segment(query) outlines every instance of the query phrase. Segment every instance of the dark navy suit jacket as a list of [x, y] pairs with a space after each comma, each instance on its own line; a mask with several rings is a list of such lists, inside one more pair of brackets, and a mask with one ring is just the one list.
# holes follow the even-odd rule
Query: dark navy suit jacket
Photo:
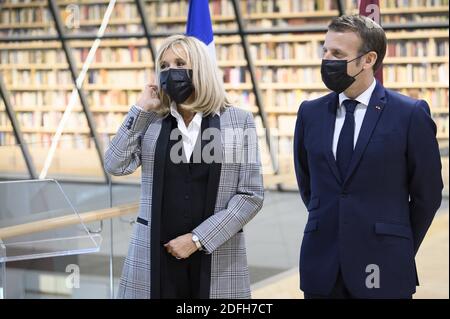
[[[414, 257], [441, 203], [442, 193], [441, 163], [436, 134], [436, 126], [431, 118], [428, 104], [422, 100], [416, 100], [387, 89], [377, 82], [365, 115], [346, 178], [341, 178], [332, 151], [332, 143], [338, 103], [338, 94], [332, 93], [318, 99], [303, 102], [299, 108], [294, 139], [294, 156], [296, 175], [302, 199], [309, 212], [300, 254], [300, 286], [303, 291], [310, 294], [328, 295], [333, 288], [340, 268], [345, 283], [352, 295], [359, 298], [399, 298], [412, 296], [418, 284]], [[379, 273], [379, 289], [376, 285], [375, 273]]]

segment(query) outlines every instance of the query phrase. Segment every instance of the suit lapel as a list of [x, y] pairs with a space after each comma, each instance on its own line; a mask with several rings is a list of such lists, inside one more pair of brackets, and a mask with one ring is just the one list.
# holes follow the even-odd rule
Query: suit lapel
[[377, 83], [372, 95], [368, 106], [366, 112], [358, 138], [352, 158], [350, 162], [346, 177], [344, 181], [344, 186], [351, 176], [358, 165], [369, 141], [373, 131], [377, 124], [381, 114], [384, 109], [386, 103], [385, 98], [385, 91], [383, 86], [377, 81]]
[[336, 113], [338, 102], [338, 94], [333, 93], [330, 98], [328, 102], [327, 111], [324, 124], [325, 126], [324, 133], [325, 131], [325, 138], [323, 139], [324, 143], [324, 152], [331, 170], [336, 178], [339, 184], [343, 183], [342, 182], [338, 168], [332, 151], [332, 148], [334, 133], [336, 117]]
[[[213, 215], [215, 208], [218, 189], [220, 181], [221, 167], [221, 162], [213, 162], [209, 164], [209, 172], [206, 197], [205, 202], [204, 220]], [[203, 254], [201, 262], [200, 283], [200, 298], [205, 299], [210, 298], [211, 265], [211, 254]], [[220, 119], [218, 115], [210, 115], [202, 120], [202, 127], [204, 121], [209, 124], [209, 129], [216, 129], [220, 131]], [[221, 134], [213, 135], [220, 140], [208, 141], [204, 141], [202, 138], [202, 151], [204, 145], [208, 143], [214, 143], [214, 152], [218, 152], [222, 155], [222, 143]], [[210, 120], [207, 122], [206, 119]]]
[[162, 120], [161, 128], [157, 143], [155, 150], [155, 155], [153, 173], [152, 203], [151, 220], [151, 247], [151, 298], [155, 299], [160, 299], [160, 251], [161, 247], [160, 238], [161, 213], [163, 192], [164, 172], [167, 149], [169, 139], [172, 125], [171, 120], [172, 117], [169, 115]]

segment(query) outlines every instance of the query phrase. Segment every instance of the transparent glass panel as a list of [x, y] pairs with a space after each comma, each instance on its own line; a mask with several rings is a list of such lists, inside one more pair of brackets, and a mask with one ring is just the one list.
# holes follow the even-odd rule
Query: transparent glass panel
[[59, 184], [54, 180], [34, 180], [28, 181], [0, 182], [0, 200], [2, 204], [0, 208], [0, 235], [6, 252], [0, 260], [2, 262], [25, 260], [37, 258], [85, 253], [98, 251], [101, 241], [101, 235], [90, 235], [82, 219], [70, 202]]

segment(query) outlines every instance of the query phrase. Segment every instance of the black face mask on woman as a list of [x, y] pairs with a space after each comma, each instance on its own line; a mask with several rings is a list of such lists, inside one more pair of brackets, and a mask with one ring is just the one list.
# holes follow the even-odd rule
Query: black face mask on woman
[[160, 86], [171, 99], [178, 104], [182, 103], [193, 93], [194, 89], [192, 82], [192, 69], [175, 69], [171, 68], [160, 73]]
[[365, 53], [349, 61], [345, 60], [331, 60], [323, 59], [321, 66], [321, 72], [322, 80], [327, 88], [339, 94], [347, 89], [356, 80], [355, 78], [365, 69], [363, 69], [355, 75], [351, 76], [347, 74], [347, 64], [361, 57], [368, 53]]

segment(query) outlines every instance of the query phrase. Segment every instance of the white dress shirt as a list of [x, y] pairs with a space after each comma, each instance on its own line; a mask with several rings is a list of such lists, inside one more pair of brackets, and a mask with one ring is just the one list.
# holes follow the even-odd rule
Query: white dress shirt
[[[362, 93], [355, 99], [359, 102], [356, 107], [354, 113], [355, 121], [354, 144], [355, 148], [357, 141], [361, 128], [366, 111], [370, 101], [371, 97], [376, 85], [376, 80], [374, 79], [371, 85]], [[337, 109], [335, 125], [333, 140], [332, 151], [336, 160], [336, 154], [339, 137], [341, 131], [344, 123], [346, 113], [343, 101], [350, 99], [343, 92], [339, 94], [339, 106]]]
[[[176, 103], [172, 102], [170, 106], [170, 112], [172, 116], [174, 116], [177, 121], [177, 125], [182, 135], [183, 147], [184, 152], [188, 161], [189, 161], [194, 149], [199, 133], [201, 129], [201, 125], [203, 116], [203, 112], [197, 112], [187, 127], [181, 115], [177, 110]], [[220, 117], [220, 112], [218, 111], [214, 113]], [[141, 107], [135, 104], [135, 106], [141, 110], [143, 110]]]
[[200, 133], [203, 114], [202, 112], [197, 112], [187, 127], [181, 115], [177, 110], [176, 104], [172, 103], [170, 109], [171, 115], [175, 117], [177, 124], [178, 128], [182, 134], [183, 148], [187, 160], [189, 161], [194, 149], [199, 133]]

